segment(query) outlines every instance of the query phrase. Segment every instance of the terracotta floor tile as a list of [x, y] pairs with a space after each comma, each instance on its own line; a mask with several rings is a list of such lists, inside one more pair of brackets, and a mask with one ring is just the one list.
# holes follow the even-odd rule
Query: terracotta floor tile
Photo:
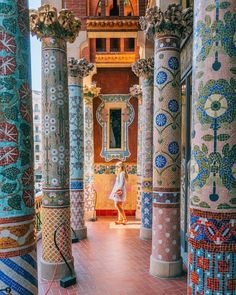
[[[48, 295], [182, 295], [186, 294], [186, 275], [175, 280], [164, 280], [153, 277], [149, 274], [149, 265], [151, 250], [151, 241], [144, 241], [139, 239], [139, 229], [110, 229], [109, 224], [115, 218], [107, 217], [99, 217], [97, 222], [91, 222], [87, 223], [88, 231], [88, 239], [81, 241], [77, 244], [73, 244], [73, 252], [77, 281], [77, 285], [66, 289], [61, 288], [58, 282], [54, 282]], [[39, 280], [39, 295], [44, 295], [50, 283], [44, 280]], [[41, 241], [38, 242], [38, 254], [40, 259], [41, 251]], [[130, 216], [129, 220], [133, 220]]]

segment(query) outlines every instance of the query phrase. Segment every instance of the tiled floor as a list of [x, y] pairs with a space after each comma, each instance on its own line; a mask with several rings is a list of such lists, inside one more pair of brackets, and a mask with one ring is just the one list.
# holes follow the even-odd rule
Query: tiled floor
[[[164, 280], [155, 278], [149, 275], [149, 261], [151, 250], [151, 241], [143, 241], [139, 239], [139, 230], [131, 226], [127, 228], [110, 228], [110, 224], [113, 219], [108, 217], [99, 217], [98, 222], [90, 222], [87, 224], [88, 230], [88, 239], [73, 245], [73, 253], [75, 261], [75, 269], [77, 277], [77, 285], [66, 289], [60, 288], [58, 282], [53, 283], [52, 287], [48, 295], [139, 295], [186, 295], [186, 276], [173, 280]], [[39, 280], [40, 290], [39, 295], [44, 295], [49, 285], [47, 281]], [[38, 245], [41, 249], [41, 240]], [[129, 222], [133, 222], [130, 217]]]

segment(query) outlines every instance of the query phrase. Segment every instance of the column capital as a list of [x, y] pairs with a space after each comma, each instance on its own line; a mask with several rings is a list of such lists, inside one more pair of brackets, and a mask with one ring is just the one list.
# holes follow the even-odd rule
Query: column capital
[[132, 66], [132, 70], [136, 76], [144, 78], [149, 78], [153, 77], [154, 73], [154, 58], [152, 57], [150, 58], [144, 59], [140, 59], [135, 62]]
[[49, 4], [47, 4], [38, 8], [38, 10], [30, 10], [30, 29], [33, 36], [36, 35], [40, 39], [47, 37], [51, 37], [60, 38], [71, 43], [73, 43], [78, 35], [81, 27], [81, 21], [77, 18], [74, 15], [70, 10], [63, 9], [58, 12], [56, 8]]
[[167, 7], [167, 11], [163, 11], [157, 6], [147, 9], [144, 17], [140, 17], [140, 24], [141, 28], [149, 39], [156, 38], [163, 36], [167, 34], [175, 35], [180, 38], [184, 38], [192, 32], [193, 26], [193, 11], [191, 7], [184, 10], [183, 11], [181, 5], [177, 4], [171, 4]]
[[131, 87], [130, 88], [130, 95], [138, 99], [139, 104], [142, 104], [142, 89], [141, 85], [137, 84], [136, 84]]
[[78, 60], [72, 57], [72, 58], [69, 59], [68, 64], [68, 72], [69, 76], [73, 77], [77, 77], [81, 79], [82, 79], [90, 74], [90, 73], [94, 68], [94, 64], [88, 62], [85, 58], [79, 59]]

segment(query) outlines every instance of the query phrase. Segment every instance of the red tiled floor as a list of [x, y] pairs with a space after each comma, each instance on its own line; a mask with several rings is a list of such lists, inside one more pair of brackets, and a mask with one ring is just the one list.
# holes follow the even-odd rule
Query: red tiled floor
[[[64, 289], [60, 287], [58, 282], [53, 283], [52, 287], [48, 295], [182, 295], [186, 294], [186, 276], [173, 280], [164, 280], [155, 278], [149, 275], [149, 262], [151, 250], [151, 241], [143, 241], [139, 239], [139, 230], [135, 229], [109, 229], [109, 223], [115, 218], [107, 217], [99, 217], [97, 222], [91, 222], [87, 223], [88, 231], [88, 239], [73, 245], [73, 254], [75, 262], [75, 270], [77, 277], [77, 285]], [[39, 295], [44, 295], [49, 285], [48, 281], [39, 280]], [[40, 257], [41, 249], [41, 240], [38, 244], [38, 254]]]

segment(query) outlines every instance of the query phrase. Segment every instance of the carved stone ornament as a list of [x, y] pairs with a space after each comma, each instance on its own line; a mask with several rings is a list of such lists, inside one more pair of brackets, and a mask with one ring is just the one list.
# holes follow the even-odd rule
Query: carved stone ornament
[[36, 35], [40, 39], [44, 37], [55, 37], [63, 39], [68, 42], [73, 43], [78, 35], [81, 27], [81, 21], [77, 18], [74, 15], [70, 10], [63, 9], [58, 13], [56, 8], [51, 5], [47, 4], [42, 6], [37, 10], [30, 10], [30, 29], [33, 36]]
[[147, 9], [144, 17], [140, 17], [140, 24], [141, 28], [145, 33], [148, 39], [151, 39], [163, 35], [169, 34], [176, 35], [179, 37], [184, 38], [192, 32], [193, 26], [193, 10], [191, 7], [184, 10], [183, 11], [181, 5], [175, 4], [170, 4], [165, 12], [162, 12], [160, 8], [156, 6], [151, 8]]
[[99, 88], [94, 85], [89, 86], [85, 85], [83, 91], [84, 96], [88, 98], [93, 98], [99, 96], [101, 88]]
[[150, 58], [144, 59], [140, 59], [135, 62], [132, 66], [132, 70], [136, 76], [145, 78], [149, 78], [153, 76], [154, 74], [154, 58], [152, 57]]
[[94, 69], [94, 65], [91, 63], [90, 63], [84, 58], [78, 60], [74, 58], [70, 58], [68, 62], [68, 68], [69, 76], [74, 77], [84, 78], [84, 77], [88, 76], [90, 72]]
[[134, 97], [138, 98], [142, 96], [142, 89], [141, 85], [136, 84], [131, 87], [130, 88], [130, 95]]

